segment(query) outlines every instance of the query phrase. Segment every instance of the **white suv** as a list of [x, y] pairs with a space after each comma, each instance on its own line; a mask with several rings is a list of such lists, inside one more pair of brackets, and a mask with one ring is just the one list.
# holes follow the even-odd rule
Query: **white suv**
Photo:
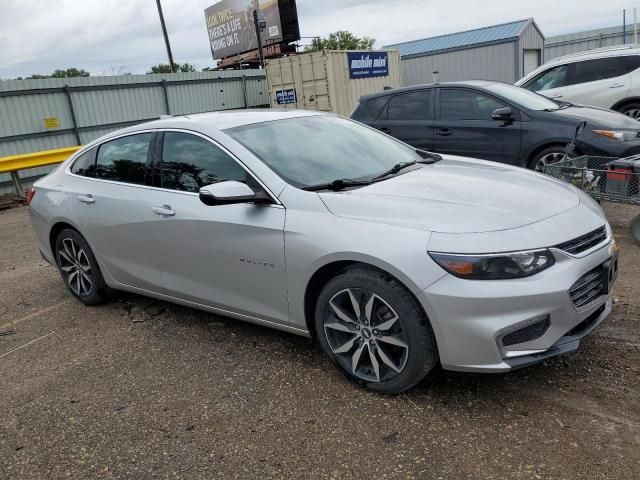
[[640, 44], [605, 48], [577, 53], [553, 59], [518, 81], [516, 85], [557, 100], [615, 110], [640, 120]]

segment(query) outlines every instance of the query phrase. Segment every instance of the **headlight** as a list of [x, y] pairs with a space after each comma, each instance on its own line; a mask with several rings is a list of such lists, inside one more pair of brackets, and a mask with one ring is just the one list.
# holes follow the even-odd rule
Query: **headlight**
[[552, 253], [547, 249], [543, 250], [508, 253], [484, 255], [463, 255], [444, 253], [428, 252], [432, 259], [448, 272], [460, 278], [475, 280], [493, 280], [521, 278], [533, 275], [542, 271], [556, 263]]
[[598, 130], [592, 131], [598, 135], [602, 136], [623, 142], [638, 140], [638, 136], [639, 132], [633, 131], [620, 131]]

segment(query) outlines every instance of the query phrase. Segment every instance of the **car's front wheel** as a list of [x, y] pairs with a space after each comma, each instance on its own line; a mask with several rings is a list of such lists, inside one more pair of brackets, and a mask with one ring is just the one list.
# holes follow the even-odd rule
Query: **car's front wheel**
[[617, 109], [620, 113], [640, 121], [640, 103], [637, 102], [633, 103], [626, 104]]
[[435, 338], [430, 324], [414, 296], [398, 281], [382, 272], [365, 266], [353, 266], [329, 281], [320, 293], [315, 312], [316, 334], [323, 349], [338, 367], [353, 381], [370, 389], [386, 393], [400, 393], [413, 387], [427, 375], [439, 360]]
[[72, 294], [85, 305], [93, 305], [101, 303], [109, 297], [110, 291], [104, 280], [96, 260], [87, 242], [77, 231], [70, 229], [64, 229], [58, 235], [55, 242], [55, 254], [57, 265], [64, 282]]
[[528, 165], [530, 169], [541, 173], [544, 172], [544, 166], [556, 163], [564, 159], [565, 155], [565, 147], [558, 145], [546, 148], [534, 155], [530, 160]]

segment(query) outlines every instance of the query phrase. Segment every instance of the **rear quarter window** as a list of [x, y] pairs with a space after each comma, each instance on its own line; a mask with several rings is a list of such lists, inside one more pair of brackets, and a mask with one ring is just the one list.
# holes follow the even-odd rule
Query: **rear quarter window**
[[377, 120], [382, 112], [388, 101], [389, 97], [387, 95], [370, 99], [360, 103], [360, 104], [352, 116], [352, 119], [362, 122], [369, 122]]
[[95, 176], [95, 148], [93, 148], [79, 155], [73, 162], [70, 169], [71, 173], [82, 176], [92, 177]]

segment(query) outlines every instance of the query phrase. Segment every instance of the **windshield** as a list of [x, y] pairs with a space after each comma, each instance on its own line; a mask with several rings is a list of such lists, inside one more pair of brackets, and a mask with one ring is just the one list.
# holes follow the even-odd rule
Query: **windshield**
[[559, 108], [559, 104], [546, 97], [519, 87], [507, 84], [495, 83], [484, 86], [489, 91], [500, 95], [506, 99], [523, 107], [533, 110], [546, 110], [550, 109], [554, 110]]
[[415, 150], [389, 137], [350, 120], [327, 115], [317, 115], [253, 124], [229, 129], [225, 132], [250, 150], [282, 178], [293, 186], [303, 188], [331, 183], [336, 180], [369, 180], [390, 169], [395, 165], [402, 162], [413, 162], [420, 159]]

